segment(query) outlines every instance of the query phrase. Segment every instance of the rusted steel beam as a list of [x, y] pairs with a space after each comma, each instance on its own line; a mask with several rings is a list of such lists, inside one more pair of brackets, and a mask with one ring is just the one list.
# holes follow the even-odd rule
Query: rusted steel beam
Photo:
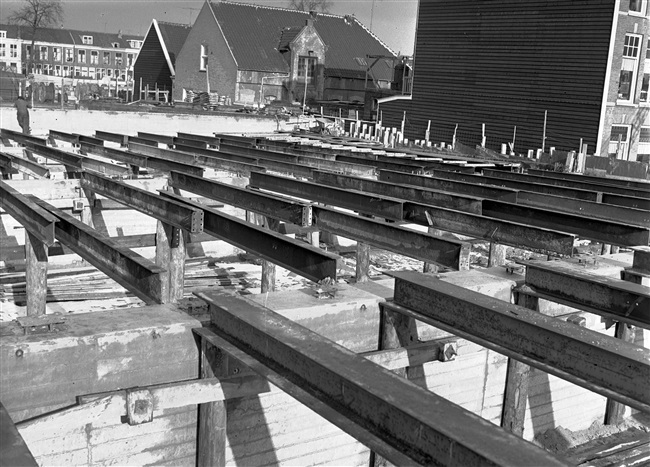
[[160, 196], [142, 189], [134, 187], [120, 181], [116, 181], [83, 171], [80, 183], [82, 188], [107, 197], [124, 204], [132, 208], [166, 223], [192, 233], [201, 232], [203, 227], [203, 214], [201, 210], [186, 205]]
[[599, 219], [591, 218], [587, 216], [559, 212], [550, 208], [545, 209], [491, 200], [483, 200], [482, 207], [482, 215], [490, 217], [545, 228], [556, 229], [574, 234], [580, 237], [615, 245], [628, 246], [647, 245], [650, 240], [650, 230], [647, 228]]
[[506, 172], [487, 169], [483, 169], [483, 175], [493, 178], [501, 178], [510, 180], [525, 181], [549, 185], [582, 189], [592, 191], [623, 195], [647, 199], [650, 199], [650, 189], [642, 189], [631, 187], [620, 187], [612, 185], [600, 183], [596, 181], [588, 180], [580, 181], [538, 176], [531, 174], [524, 174], [513, 172]]
[[251, 186], [322, 203], [354, 210], [362, 213], [393, 220], [402, 220], [403, 203], [399, 200], [391, 198], [378, 196], [355, 191], [334, 188], [315, 183], [300, 181], [294, 179], [266, 174], [255, 173], [251, 175], [250, 182]]
[[55, 242], [55, 225], [57, 218], [9, 185], [5, 181], [0, 181], [0, 206], [8, 213], [28, 231], [47, 246], [53, 246]]
[[197, 209], [202, 209], [204, 216], [204, 222], [203, 227], [205, 232], [240, 248], [250, 252], [308, 279], [317, 282], [326, 278], [336, 278], [338, 256], [291, 238], [199, 204], [181, 196], [165, 191], [162, 195]]
[[602, 198], [601, 192], [573, 188], [552, 186], [539, 183], [532, 183], [528, 182], [502, 179], [474, 174], [468, 174], [446, 171], [434, 171], [432, 175], [437, 178], [443, 178], [471, 183], [505, 187], [523, 191], [528, 191], [578, 199], [596, 202], [600, 202]]
[[603, 192], [601, 202], [605, 204], [612, 205], [621, 206], [630, 208], [646, 210], [646, 211], [650, 210], [650, 199], [623, 195], [620, 194], [604, 193]]
[[328, 420], [396, 465], [492, 465], [507, 466], [534, 465], [565, 465], [562, 461], [541, 449], [491, 424], [465, 409], [410, 382], [321, 336], [262, 306], [235, 297], [201, 292], [199, 297], [208, 303], [214, 326], [196, 331], [204, 338], [227, 352], [232, 348], [246, 354], [241, 357], [243, 363]]
[[341, 212], [336, 210], [313, 206], [313, 215], [315, 226], [320, 229], [338, 235], [344, 236], [375, 247], [384, 249], [423, 261], [436, 263], [456, 270], [469, 269], [469, 259], [471, 247], [469, 243], [445, 239], [426, 233], [416, 231], [391, 224]]
[[128, 145], [129, 150], [141, 155], [152, 156], [157, 158], [180, 163], [214, 169], [246, 174], [257, 171], [264, 171], [264, 168], [256, 166], [254, 161], [248, 160], [244, 162], [237, 160], [232, 160], [222, 157], [220, 158], [218, 153], [212, 150], [213, 156], [204, 156], [202, 150], [194, 150], [197, 148], [191, 148], [188, 152], [161, 148], [149, 146], [137, 143], [129, 142]]
[[424, 165], [414, 165], [400, 162], [397, 160], [393, 161], [370, 159], [365, 158], [357, 155], [353, 156], [349, 155], [336, 155], [336, 161], [339, 161], [369, 166], [384, 170], [390, 170], [399, 172], [416, 173], [424, 173], [425, 168]]
[[570, 303], [572, 307], [582, 309], [615, 319], [644, 327], [650, 330], [650, 289], [642, 285], [618, 279], [591, 274], [574, 266], [560, 262], [543, 262], [527, 261], [521, 263], [526, 265], [526, 284], [549, 300], [560, 299], [564, 303]]
[[171, 171], [169, 179], [169, 183], [172, 187], [188, 191], [244, 209], [268, 216], [304, 227], [311, 225], [311, 206], [305, 203], [299, 203], [286, 199], [253, 190], [249, 190], [207, 179], [200, 177], [196, 177]]
[[440, 328], [581, 386], [645, 412], [650, 412], [650, 393], [645, 385], [638, 382], [650, 380], [650, 349], [628, 344], [609, 336], [571, 324], [507, 302], [414, 272], [397, 272], [392, 274], [395, 278], [394, 303], [400, 311], [426, 323]]
[[50, 172], [49, 168], [28, 159], [14, 155], [0, 152], [0, 161], [5, 167], [19, 171], [28, 174], [37, 178], [50, 178]]
[[197, 176], [202, 176], [204, 172], [204, 168], [195, 164], [193, 165], [173, 161], [151, 156], [146, 156], [129, 151], [112, 148], [81, 142], [80, 147], [80, 153], [85, 154], [90, 153], [117, 160], [124, 163], [141, 168], [151, 169], [165, 172], [174, 171], [185, 173]]
[[79, 139], [78, 135], [74, 135], [69, 133], [64, 132], [50, 129], [49, 132], [49, 136], [50, 138], [68, 142], [74, 145], [79, 145]]
[[517, 204], [545, 208], [549, 208], [561, 212], [617, 222], [644, 227], [650, 225], [650, 211], [587, 201], [544, 194], [523, 191], [519, 191], [517, 200]]
[[233, 145], [235, 144], [239, 145], [246, 146], [256, 147], [258, 142], [259, 138], [240, 135], [233, 135], [217, 133], [213, 133], [215, 137], [219, 138], [221, 144], [229, 144]]
[[218, 146], [220, 143], [220, 139], [214, 136], [206, 135], [193, 134], [191, 133], [177, 132], [177, 142], [179, 139], [186, 140], [200, 141], [213, 146]]
[[3, 128], [0, 128], [0, 135], [3, 139], [7, 139], [12, 140], [20, 144], [24, 144], [27, 142], [31, 142], [32, 144], [36, 144], [46, 146], [47, 144], [47, 139], [41, 138], [15, 131]]
[[143, 132], [138, 131], [138, 137], [144, 139], [154, 141], [165, 144], [169, 145], [173, 145], [175, 141], [174, 140], [174, 136], [157, 134], [153, 133]]
[[571, 256], [576, 236], [568, 233], [467, 213], [463, 212], [410, 202], [404, 202], [404, 220], [422, 225], [483, 239], [493, 242], [548, 254], [554, 253]]
[[385, 182], [370, 179], [344, 176], [338, 174], [314, 171], [314, 182], [341, 189], [349, 189], [367, 193], [371, 193], [388, 197], [448, 208], [460, 211], [481, 214], [481, 199], [473, 196], [461, 195], [443, 191]]
[[145, 258], [130, 250], [122, 247], [115, 241], [102, 235], [90, 227], [77, 220], [68, 214], [35, 197], [30, 197], [30, 199], [44, 209], [48, 211], [58, 219], [55, 225], [55, 235], [57, 240], [124, 287], [149, 304], [161, 303], [161, 285], [160, 276], [165, 270]]
[[110, 176], [127, 176], [131, 174], [130, 168], [91, 158], [91, 157], [77, 155], [51, 147], [26, 142], [25, 147], [34, 153], [42, 156], [46, 158], [55, 160], [70, 168], [77, 169], [78, 171], [85, 170], [89, 170]]
[[93, 144], [99, 146], [103, 146], [104, 142], [102, 139], [91, 136], [74, 133], [73, 135], [78, 137], [78, 141], [80, 145], [84, 143], [89, 144]]
[[[508, 202], [517, 202], [518, 191], [513, 189], [482, 185], [432, 177], [381, 170], [379, 176], [379, 180], [393, 184], [418, 186], [424, 188], [454, 193], [463, 194], [479, 198], [484, 198], [498, 200]], [[449, 208], [456, 209], [451, 206], [444, 206]]]
[[108, 141], [118, 143], [122, 146], [126, 146], [128, 142], [128, 135], [121, 134], [104, 131], [96, 130], [95, 133], [95, 137], [104, 141]]
[[644, 190], [650, 190], [650, 181], [634, 180], [606, 177], [590, 176], [582, 174], [549, 171], [529, 168], [527, 171], [529, 174], [551, 178], [573, 181], [586, 181], [597, 184], [610, 186], [638, 188]]
[[288, 163], [297, 164], [299, 163], [299, 157], [294, 155], [252, 147], [247, 147], [235, 146], [222, 142], [219, 148], [218, 152], [234, 155], [249, 157], [257, 159], [261, 159], [277, 161]]
[[0, 401], [0, 441], [0, 465], [8, 467], [35, 467], [39, 466], [9, 414], [2, 403]]

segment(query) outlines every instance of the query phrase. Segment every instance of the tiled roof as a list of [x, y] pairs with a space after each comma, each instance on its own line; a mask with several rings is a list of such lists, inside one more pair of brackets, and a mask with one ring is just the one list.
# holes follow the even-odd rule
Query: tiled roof
[[[288, 65], [278, 50], [281, 45], [286, 45], [288, 37], [296, 28], [299, 32], [311, 16], [308, 12], [229, 2], [214, 2], [210, 5], [237, 62], [239, 69], [278, 72], [288, 72]], [[354, 58], [369, 55], [396, 55], [392, 51], [354, 17], [319, 14], [314, 18], [314, 26], [327, 48], [325, 71], [330, 68], [365, 72], [363, 68]], [[382, 65], [373, 70], [378, 78], [390, 78], [390, 70]]]
[[157, 21], [162, 38], [162, 39], [171, 59], [172, 65], [175, 65], [175, 61], [191, 29], [191, 25], [171, 23], [167, 22]]
[[[143, 37], [139, 36], [114, 33], [109, 33], [56, 28], [42, 28], [36, 32], [36, 42], [46, 42], [75, 45], [81, 45], [83, 36], [93, 36], [93, 46], [108, 48], [112, 48], [112, 43], [118, 43], [120, 48], [131, 48], [127, 40], [138, 40], [142, 41]], [[0, 24], [0, 30], [7, 30], [7, 38], [20, 38], [27, 41], [31, 41], [32, 37], [31, 28], [24, 26], [20, 26], [4, 24]]]

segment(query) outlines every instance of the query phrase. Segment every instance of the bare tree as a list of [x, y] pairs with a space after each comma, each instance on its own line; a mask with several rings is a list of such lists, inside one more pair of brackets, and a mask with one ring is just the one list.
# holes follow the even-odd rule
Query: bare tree
[[324, 13], [329, 13], [332, 6], [333, 2], [329, 0], [290, 0], [288, 8], [300, 11], [304, 11], [308, 12], [312, 11]]
[[31, 51], [27, 67], [27, 72], [33, 72], [33, 68], [34, 60], [36, 56], [35, 43], [36, 34], [39, 29], [55, 25], [63, 21], [64, 13], [63, 6], [61, 0], [24, 0], [25, 4], [8, 16], [8, 21], [12, 24], [23, 25], [29, 28], [32, 36], [31, 43]]

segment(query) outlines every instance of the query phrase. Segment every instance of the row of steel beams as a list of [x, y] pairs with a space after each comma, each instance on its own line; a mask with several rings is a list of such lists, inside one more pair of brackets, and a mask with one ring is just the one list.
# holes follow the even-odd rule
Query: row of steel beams
[[50, 172], [49, 168], [31, 160], [15, 155], [0, 152], [0, 163], [7, 169], [19, 171], [37, 178], [50, 178]]
[[540, 176], [548, 178], [568, 180], [571, 181], [585, 181], [607, 186], [628, 187], [645, 190], [646, 191], [650, 190], [650, 181], [624, 179], [605, 177], [592, 176], [581, 174], [549, 171], [529, 168], [527, 172], [532, 175]]
[[417, 273], [395, 272], [394, 310], [440, 328], [591, 390], [645, 412], [650, 412], [650, 395], [645, 384], [638, 383], [650, 380], [650, 350], [541, 314], [531, 310]]
[[171, 171], [169, 178], [169, 185], [175, 188], [188, 191], [244, 209], [273, 217], [280, 220], [301, 226], [311, 226], [311, 206], [306, 203], [299, 203], [283, 198], [262, 193], [252, 190], [241, 188], [200, 177], [193, 176]]
[[316, 282], [328, 278], [336, 279], [338, 256], [291, 238], [207, 207], [178, 195], [165, 191], [162, 195], [193, 208], [203, 210], [203, 227], [204, 231], [244, 250], [252, 253]]
[[542, 262], [529, 261], [521, 263], [526, 265], [526, 285], [547, 299], [561, 301], [573, 307], [596, 313], [610, 318], [650, 329], [650, 289], [642, 285], [609, 277], [595, 275], [590, 273], [560, 262]]
[[194, 208], [182, 203], [162, 197], [158, 195], [142, 189], [128, 185], [124, 182], [114, 180], [98, 175], [83, 171], [81, 178], [81, 187], [86, 190], [112, 199], [173, 226], [177, 227], [192, 233], [201, 232], [203, 227], [203, 212], [199, 209]]
[[99, 160], [84, 156], [77, 155], [48, 146], [34, 144], [30, 142], [25, 142], [26, 149], [46, 158], [55, 160], [63, 164], [68, 168], [76, 169], [76, 171], [86, 170], [90, 170], [110, 176], [127, 176], [131, 174], [130, 168]]
[[544, 194], [523, 191], [519, 191], [517, 195], [517, 204], [546, 208], [551, 208], [557, 211], [580, 215], [593, 218], [604, 219], [617, 222], [644, 227], [650, 225], [650, 210], [645, 210], [581, 200]]
[[66, 213], [35, 197], [29, 197], [32, 201], [56, 217], [55, 236], [59, 242], [81, 256], [94, 266], [147, 303], [161, 303], [161, 287], [160, 274], [166, 270], [157, 266], [145, 258], [130, 250], [122, 247], [118, 243], [103, 235]]
[[570, 180], [546, 177], [539, 176], [531, 174], [525, 174], [484, 169], [483, 174], [488, 177], [511, 180], [524, 181], [545, 184], [553, 186], [558, 186], [576, 188], [600, 192], [604, 192], [648, 199], [650, 198], [650, 190], [632, 187], [619, 187], [591, 181], [584, 181]]
[[427, 205], [409, 202], [404, 202], [404, 220], [409, 222], [483, 239], [500, 244], [506, 245], [547, 254], [558, 254], [572, 256], [576, 236], [569, 233], [498, 219]]
[[486, 216], [539, 227], [570, 232], [580, 237], [610, 244], [626, 246], [648, 245], [650, 238], [650, 230], [647, 228], [583, 216], [560, 212], [549, 208], [545, 209], [491, 200], [482, 200], [482, 214]]
[[469, 263], [471, 247], [469, 243], [441, 238], [430, 234], [416, 231], [384, 222], [374, 220], [360, 216], [350, 215], [339, 211], [318, 206], [313, 206], [314, 225], [322, 230], [370, 245], [424, 261], [431, 262], [457, 270], [469, 269]]
[[203, 293], [198, 296], [208, 303], [214, 326], [200, 331], [202, 338], [227, 351], [232, 346], [246, 353], [244, 363], [274, 384], [396, 465], [490, 465], [509, 466], [532, 465], [565, 465], [559, 459], [537, 447], [493, 425], [474, 414], [400, 377], [389, 371], [262, 306], [235, 297]]
[[[405, 184], [384, 182], [366, 178], [350, 177], [328, 172], [314, 171], [313, 182], [341, 189], [365, 192], [424, 204], [428, 204], [481, 215], [482, 199], [475, 194], [468, 193], [458, 194], [452, 190], [442, 191], [435, 189], [423, 188], [411, 186]], [[467, 184], [470, 188], [473, 185]], [[515, 197], [516, 192], [512, 192]], [[403, 174], [409, 176], [411, 174]]]
[[301, 181], [290, 178], [275, 176], [263, 173], [251, 174], [250, 183], [252, 187], [273, 191], [321, 203], [350, 209], [365, 214], [393, 220], [402, 220], [403, 202], [396, 199], [374, 195], [356, 191], [339, 189], [325, 186], [317, 183]]
[[[407, 173], [386, 171], [382, 170], [379, 176], [381, 182], [402, 186], [406, 185], [417, 186], [428, 189], [468, 195], [479, 198], [500, 200], [507, 202], [517, 202], [518, 191], [513, 189], [463, 182], [438, 178], [421, 176]], [[444, 206], [451, 208], [453, 206]]]
[[204, 172], [204, 168], [198, 164], [194, 165], [161, 158], [153, 156], [147, 156], [133, 152], [81, 142], [79, 151], [83, 154], [95, 154], [104, 157], [117, 160], [137, 168], [157, 170], [165, 172], [175, 171], [197, 176], [201, 176]]

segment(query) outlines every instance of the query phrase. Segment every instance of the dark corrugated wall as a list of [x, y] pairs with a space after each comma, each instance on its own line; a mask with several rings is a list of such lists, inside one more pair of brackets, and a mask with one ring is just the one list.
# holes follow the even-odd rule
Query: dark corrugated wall
[[142, 77], [142, 89], [149, 85], [149, 90], [154, 90], [157, 84], [159, 89], [171, 91], [172, 87], [171, 71], [170, 71], [161, 45], [157, 34], [154, 27], [151, 27], [139, 53], [134, 69], [134, 80], [136, 91], [135, 95], [138, 95], [137, 91], [140, 85], [140, 80]]
[[405, 137], [423, 140], [428, 120], [431, 120], [431, 141], [451, 143], [456, 123], [458, 141], [471, 146], [481, 143], [482, 123], [486, 124], [487, 148], [499, 149], [503, 143], [512, 141], [514, 127], [517, 126], [515, 150], [519, 152], [542, 147], [544, 113], [548, 110], [546, 149], [552, 146], [562, 150], [577, 149], [582, 137], [591, 151], [595, 150], [614, 10], [616, 0], [420, 0], [415, 56], [413, 101], [398, 101], [381, 105], [385, 125], [399, 127], [406, 110]]

